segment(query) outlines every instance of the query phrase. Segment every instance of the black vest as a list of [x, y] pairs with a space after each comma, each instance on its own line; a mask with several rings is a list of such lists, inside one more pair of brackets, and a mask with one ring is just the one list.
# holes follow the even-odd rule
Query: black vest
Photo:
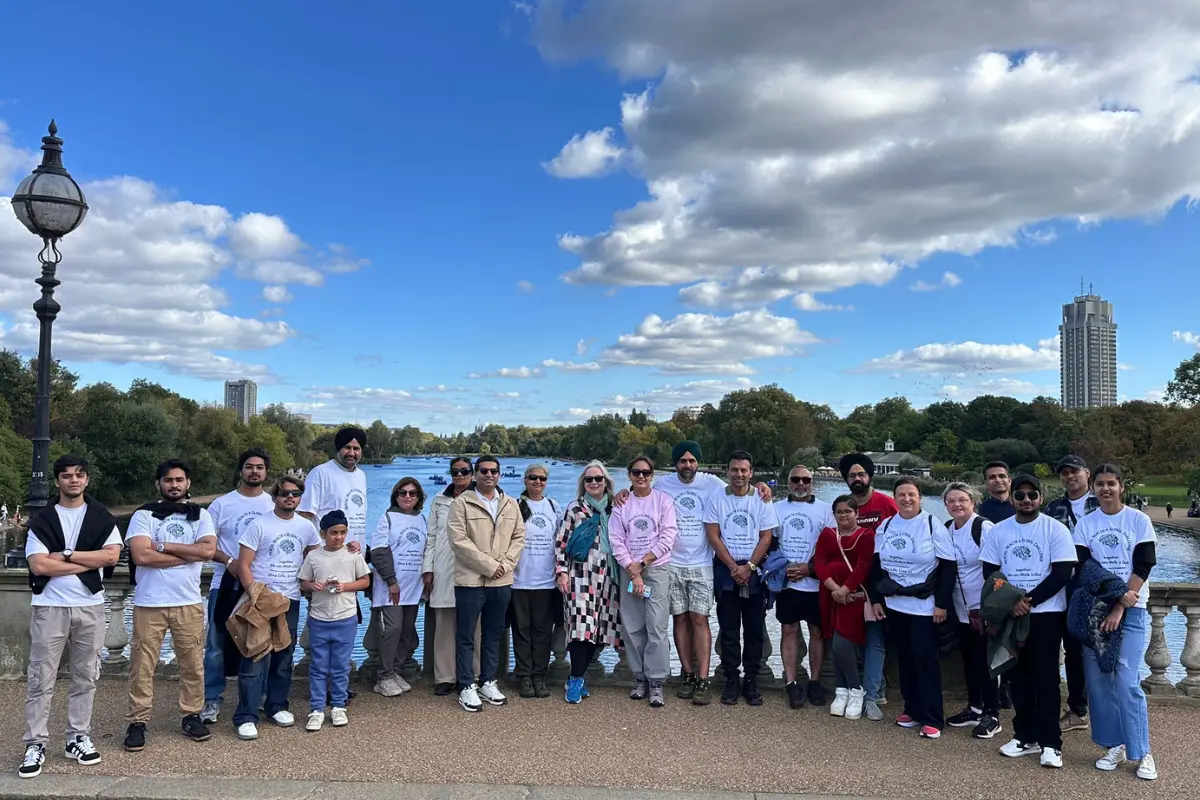
[[[89, 498], [85, 498], [86, 508], [77, 543], [73, 549], [79, 551], [95, 551], [101, 549], [117, 524], [116, 518], [101, 504]], [[54, 504], [49, 504], [29, 519], [29, 533], [37, 537], [50, 553], [62, 552], [66, 545], [65, 535]], [[94, 594], [104, 590], [100, 570], [94, 569], [77, 575], [83, 584]], [[51, 576], [39, 575], [29, 572], [29, 584], [33, 594], [42, 594]]]

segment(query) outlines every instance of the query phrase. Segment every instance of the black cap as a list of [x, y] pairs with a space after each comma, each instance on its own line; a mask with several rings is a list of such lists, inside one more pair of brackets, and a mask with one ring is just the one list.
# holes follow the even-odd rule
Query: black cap
[[1023, 484], [1028, 484], [1040, 492], [1042, 488], [1040, 481], [1035, 475], [1027, 474], [1020, 474], [1013, 478], [1011, 485], [1013, 491]]
[[1065, 468], [1083, 469], [1087, 471], [1088, 465], [1084, 459], [1076, 455], [1067, 455], [1058, 461], [1055, 468], [1056, 474]]

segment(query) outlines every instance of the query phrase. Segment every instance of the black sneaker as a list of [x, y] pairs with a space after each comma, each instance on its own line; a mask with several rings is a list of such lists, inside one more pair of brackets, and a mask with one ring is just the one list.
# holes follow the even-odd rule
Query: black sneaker
[[435, 696], [448, 696], [454, 689], [456, 684], [450, 683], [437, 683], [434, 689]]
[[42, 744], [31, 744], [26, 747], [25, 754], [21, 765], [18, 770], [18, 774], [20, 778], [34, 778], [41, 774], [43, 765], [45, 760], [45, 746]]
[[721, 704], [732, 705], [736, 705], [741, 694], [740, 687], [740, 680], [736, 674], [726, 678], [726, 682], [721, 697]]
[[99, 764], [102, 759], [91, 740], [88, 734], [76, 734], [65, 746], [64, 756], [69, 759], [74, 760], [81, 765], [88, 766]]
[[746, 700], [748, 705], [753, 706], [761, 706], [763, 703], [763, 698], [758, 688], [756, 678], [751, 678], [747, 677], [743, 682], [742, 693]]
[[807, 682], [806, 691], [809, 703], [815, 707], [825, 706], [827, 701], [826, 693], [819, 680], [811, 679]]
[[788, 698], [790, 709], [802, 709], [806, 704], [806, 699], [804, 691], [795, 680], [786, 684], [785, 688]]
[[972, 733], [975, 738], [986, 739], [991, 739], [998, 733], [1002, 731], [1002, 727], [997, 718], [984, 713], [980, 718]]
[[184, 717], [182, 721], [182, 734], [193, 741], [201, 742], [209, 740], [212, 736], [210, 729], [201, 720], [199, 714], [192, 714]]
[[124, 741], [124, 750], [131, 752], [139, 752], [144, 750], [146, 742], [146, 723], [130, 723], [127, 728], [127, 732]]
[[677, 697], [684, 700], [689, 700], [694, 697], [696, 680], [696, 674], [682, 671], [676, 694]]
[[534, 688], [532, 677], [525, 677], [520, 679], [519, 686], [519, 697], [524, 698], [533, 698], [537, 696]]
[[535, 698], [545, 698], [550, 697], [551, 694], [548, 688], [544, 677], [536, 676], [533, 679]]
[[977, 725], [983, 716], [968, 707], [960, 712], [946, 719], [947, 724], [953, 727], [969, 727]]

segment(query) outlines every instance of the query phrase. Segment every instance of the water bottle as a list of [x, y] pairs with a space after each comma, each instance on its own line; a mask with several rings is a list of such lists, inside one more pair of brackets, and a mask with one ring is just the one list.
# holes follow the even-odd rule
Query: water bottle
[[337, 576], [330, 576], [326, 578], [326, 589], [329, 594], [337, 594], [340, 590], [340, 582]]

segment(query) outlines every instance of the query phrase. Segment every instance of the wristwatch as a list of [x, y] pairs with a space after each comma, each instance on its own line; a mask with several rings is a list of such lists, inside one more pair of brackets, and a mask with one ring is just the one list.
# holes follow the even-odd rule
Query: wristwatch
[[157, 552], [161, 554], [165, 552], [165, 543], [161, 542], [157, 543], [155, 548]]
[[758, 566], [752, 562], [748, 561], [747, 563], [752, 573], [756, 574], [760, 572], [760, 570]]
[[65, 562], [70, 562], [74, 553], [73, 549], [67, 549], [62, 550], [62, 555]]

